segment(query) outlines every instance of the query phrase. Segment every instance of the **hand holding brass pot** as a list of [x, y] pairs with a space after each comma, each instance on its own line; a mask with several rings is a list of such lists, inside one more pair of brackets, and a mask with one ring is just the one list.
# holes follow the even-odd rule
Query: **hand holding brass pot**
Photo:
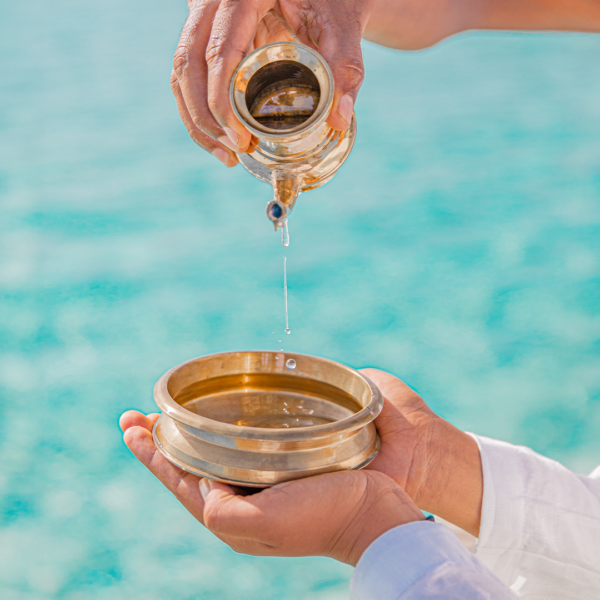
[[335, 131], [326, 122], [333, 103], [334, 85], [331, 69], [319, 54], [307, 46], [291, 42], [281, 42], [267, 45], [257, 49], [242, 60], [232, 80], [230, 92], [233, 109], [238, 119], [253, 136], [248, 152], [238, 154], [239, 161], [256, 178], [273, 186], [273, 199], [267, 204], [266, 213], [276, 229], [283, 225], [293, 209], [299, 193], [319, 187], [330, 181], [350, 153], [356, 136], [356, 120], [354, 114], [348, 131]]

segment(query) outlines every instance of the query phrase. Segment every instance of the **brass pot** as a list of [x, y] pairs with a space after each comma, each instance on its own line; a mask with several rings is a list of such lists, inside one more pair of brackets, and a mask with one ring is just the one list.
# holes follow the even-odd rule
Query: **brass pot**
[[330, 67], [317, 52], [305, 45], [291, 42], [277, 42], [258, 48], [242, 60], [232, 79], [230, 90], [231, 103], [237, 117], [253, 136], [249, 152], [238, 154], [240, 163], [256, 178], [272, 185], [274, 194], [266, 209], [267, 215], [276, 228], [283, 226], [293, 208], [299, 193], [319, 187], [331, 179], [349, 155], [356, 137], [356, 120], [354, 114], [348, 130], [344, 132], [334, 131], [326, 122], [333, 103], [334, 82]]
[[156, 445], [168, 460], [189, 472], [231, 484], [255, 487], [266, 487], [282, 482], [327, 472], [365, 467], [375, 456], [379, 447], [379, 439], [373, 421], [382, 409], [382, 397], [377, 387], [364, 375], [337, 362], [307, 355], [264, 351], [248, 351], [217, 354], [194, 359], [172, 368], [159, 379], [154, 389], [154, 398], [162, 413], [154, 428], [153, 435]]

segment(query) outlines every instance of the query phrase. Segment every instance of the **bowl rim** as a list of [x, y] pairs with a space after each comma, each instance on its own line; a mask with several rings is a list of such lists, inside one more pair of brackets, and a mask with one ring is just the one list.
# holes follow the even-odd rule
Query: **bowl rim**
[[[292, 441], [301, 441], [346, 434], [370, 424], [379, 414], [383, 406], [383, 398], [378, 388], [368, 377], [354, 369], [333, 360], [308, 354], [281, 352], [269, 350], [249, 350], [215, 353], [194, 358], [174, 366], [158, 379], [154, 388], [154, 398], [158, 407], [172, 419], [187, 426], [219, 435], [247, 440]], [[177, 371], [194, 362], [211, 359], [219, 356], [236, 355], [265, 354], [284, 355], [284, 360], [301, 357], [328, 363], [339, 369], [344, 369], [354, 377], [359, 378], [367, 384], [371, 392], [371, 397], [366, 406], [352, 415], [331, 423], [288, 429], [249, 427], [216, 421], [189, 411], [175, 401], [168, 391], [169, 380]]]

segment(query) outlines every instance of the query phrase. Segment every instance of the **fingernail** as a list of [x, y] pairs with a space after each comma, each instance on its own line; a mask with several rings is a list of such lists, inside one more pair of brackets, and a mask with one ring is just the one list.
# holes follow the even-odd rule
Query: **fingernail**
[[239, 149], [239, 137], [237, 133], [233, 130], [231, 128], [225, 127], [224, 126], [224, 130], [231, 142], [237, 150], [238, 147]]
[[205, 501], [207, 497], [212, 488], [211, 483], [208, 479], [204, 478], [202, 478], [199, 485], [201, 494]]
[[350, 94], [346, 94], [340, 99], [338, 107], [338, 112], [342, 118], [346, 121], [349, 127], [352, 120], [353, 107], [354, 103], [352, 96]]
[[229, 166], [229, 157], [228, 153], [224, 150], [220, 148], [217, 148], [212, 152], [213, 156], [214, 156], [226, 166]]

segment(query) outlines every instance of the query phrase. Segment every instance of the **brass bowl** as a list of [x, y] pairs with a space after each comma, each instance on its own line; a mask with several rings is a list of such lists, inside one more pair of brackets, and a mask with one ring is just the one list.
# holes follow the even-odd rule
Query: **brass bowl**
[[235, 485], [265, 487], [286, 481], [333, 471], [363, 468], [374, 458], [379, 448], [379, 440], [373, 421], [382, 409], [382, 397], [377, 387], [365, 376], [351, 368], [327, 359], [299, 354], [263, 351], [247, 351], [216, 354], [194, 359], [172, 368], [159, 379], [154, 389], [154, 398], [162, 413], [154, 428], [153, 435], [156, 445], [168, 460], [185, 470], [195, 474]]

